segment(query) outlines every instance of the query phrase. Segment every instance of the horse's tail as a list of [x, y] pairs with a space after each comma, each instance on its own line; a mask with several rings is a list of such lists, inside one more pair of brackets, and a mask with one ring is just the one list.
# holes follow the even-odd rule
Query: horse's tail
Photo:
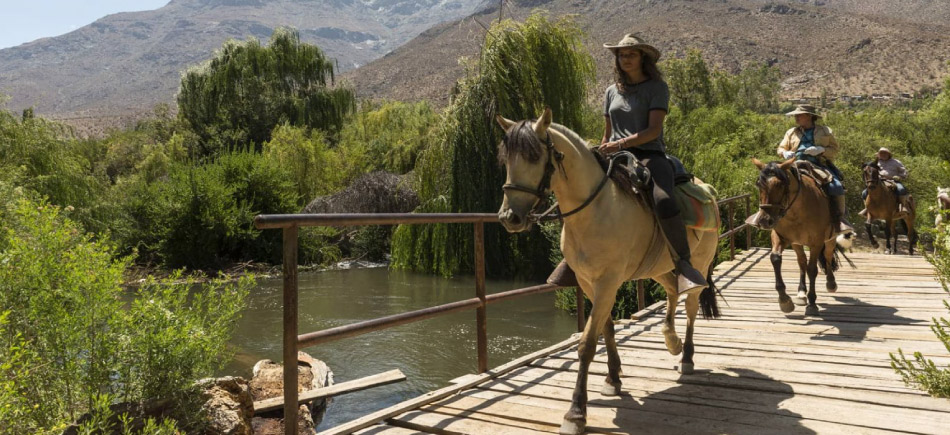
[[[820, 267], [824, 272], [829, 267], [832, 272], [838, 271], [840, 266], [840, 258], [842, 255], [851, 268], [857, 268], [855, 264], [846, 254], [846, 247], [839, 243], [836, 243], [832, 252], [833, 253], [830, 266], [827, 263], [824, 255], [819, 255], [818, 262]], [[842, 236], [839, 236], [839, 242], [840, 240]]]
[[720, 291], [716, 288], [712, 278], [713, 264], [710, 264], [706, 278], [708, 285], [701, 293], [699, 299], [702, 314], [704, 319], [717, 318], [722, 317], [718, 306], [717, 295]]

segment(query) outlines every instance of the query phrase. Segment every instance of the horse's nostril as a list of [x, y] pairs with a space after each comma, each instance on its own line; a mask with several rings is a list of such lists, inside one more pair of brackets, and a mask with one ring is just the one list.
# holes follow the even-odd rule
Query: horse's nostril
[[508, 220], [510, 224], [515, 225], [520, 225], [521, 221], [521, 218], [515, 213], [510, 213], [508, 217]]

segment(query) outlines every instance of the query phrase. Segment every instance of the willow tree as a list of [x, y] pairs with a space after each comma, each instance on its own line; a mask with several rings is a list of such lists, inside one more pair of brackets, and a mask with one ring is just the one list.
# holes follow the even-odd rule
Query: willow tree
[[[594, 75], [594, 61], [582, 46], [582, 31], [570, 18], [551, 20], [540, 14], [534, 14], [523, 23], [503, 21], [494, 25], [489, 31], [477, 61], [469, 63], [466, 75], [456, 84], [454, 99], [447, 109], [437, 144], [426, 149], [416, 165], [422, 203], [417, 212], [496, 212], [502, 201], [502, 185], [505, 179], [504, 168], [497, 163], [496, 154], [502, 132], [494, 121], [496, 113], [515, 120], [535, 118], [546, 105], [555, 113], [555, 121], [576, 129], [580, 128], [586, 107], [585, 99]], [[433, 225], [429, 226], [403, 226], [397, 229], [393, 242], [393, 264], [397, 267], [448, 275], [474, 269], [473, 232], [470, 225]], [[535, 276], [550, 271], [553, 240], [536, 230], [526, 234], [510, 235], [497, 225], [488, 225], [485, 229], [486, 266], [489, 274], [497, 276]]]
[[272, 130], [278, 125], [285, 124], [321, 129], [333, 134], [339, 131], [345, 116], [355, 108], [355, 93], [350, 87], [334, 86], [334, 61], [328, 57], [315, 45], [302, 43], [296, 30], [280, 27], [274, 31], [267, 46], [252, 38], [242, 42], [233, 40], [226, 42], [208, 62], [188, 70], [182, 77], [178, 97], [179, 115], [199, 137], [203, 148], [200, 154], [212, 154], [222, 147], [231, 148], [253, 145], [257, 148], [270, 139]]

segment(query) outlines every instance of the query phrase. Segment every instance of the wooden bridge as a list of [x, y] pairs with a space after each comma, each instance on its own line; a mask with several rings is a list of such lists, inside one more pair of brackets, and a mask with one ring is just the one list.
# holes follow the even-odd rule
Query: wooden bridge
[[[950, 358], [929, 328], [932, 316], [947, 316], [940, 301], [947, 296], [934, 278], [932, 268], [923, 258], [862, 253], [851, 254], [858, 268], [843, 267], [837, 276], [840, 289], [835, 294], [819, 290], [820, 315], [804, 317], [802, 306], [788, 316], [779, 311], [767, 249], [752, 249], [717, 267], [715, 278], [728, 304], [723, 304], [723, 319], [698, 322], [696, 329], [696, 374], [682, 376], [675, 370], [679, 359], [666, 352], [661, 332], [662, 314], [619, 323], [617, 335], [623, 361], [623, 396], [605, 398], [598, 393], [606, 367], [606, 356], [602, 348], [591, 367], [588, 433], [698, 434], [707, 433], [751, 434], [902, 433], [950, 433], [950, 402], [906, 386], [890, 366], [889, 353], [901, 348], [910, 355], [917, 350], [945, 366]], [[556, 431], [569, 404], [576, 373], [576, 336], [565, 341], [492, 370], [459, 378], [450, 386], [375, 413], [324, 433], [400, 434], [417, 433], [520, 434]], [[786, 277], [797, 277], [795, 254], [788, 250], [784, 264]], [[677, 322], [682, 337], [686, 317], [679, 314]]]

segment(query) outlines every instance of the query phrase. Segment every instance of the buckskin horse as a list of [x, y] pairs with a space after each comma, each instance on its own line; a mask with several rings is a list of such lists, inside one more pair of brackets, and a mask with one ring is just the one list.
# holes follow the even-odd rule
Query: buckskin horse
[[[560, 430], [562, 434], [582, 434], [586, 427], [587, 401], [587, 378], [599, 336], [603, 334], [608, 356], [608, 374], [601, 393], [606, 396], [619, 396], [621, 384], [621, 365], [611, 313], [617, 292], [622, 283], [630, 279], [653, 278], [665, 288], [668, 302], [663, 332], [667, 348], [672, 355], [683, 353], [680, 370], [686, 374], [693, 371], [693, 329], [697, 312], [702, 304], [704, 316], [718, 317], [714, 291], [711, 287], [686, 294], [687, 327], [685, 344], [676, 334], [674, 320], [678, 298], [674, 262], [652, 211], [626, 187], [607, 181], [608, 175], [585, 140], [566, 127], [551, 122], [552, 116], [550, 108], [536, 121], [511, 121], [497, 115], [496, 119], [506, 133], [499, 147], [499, 161], [506, 165], [507, 175], [499, 218], [508, 232], [524, 232], [534, 224], [531, 216], [552, 190], [564, 213], [560, 244], [565, 259], [573, 269], [582, 290], [593, 306], [578, 345], [579, 368], [570, 408], [564, 417]], [[716, 253], [718, 232], [690, 230], [691, 262], [697, 269], [710, 271]], [[711, 273], [706, 281], [712, 284]]]
[[[826, 274], [826, 288], [830, 293], [838, 290], [834, 274], [838, 267], [837, 242], [835, 236], [830, 201], [823, 193], [819, 184], [813, 177], [806, 175], [797, 167], [794, 159], [766, 164], [754, 158], [753, 163], [760, 171], [756, 184], [760, 193], [760, 208], [755, 225], [762, 229], [771, 230], [771, 251], [770, 258], [774, 271], [780, 307], [785, 314], [793, 312], [796, 304], [806, 306], [806, 315], [818, 315], [817, 297], [815, 287], [819, 264]], [[786, 293], [786, 287], [781, 274], [782, 252], [789, 244], [795, 252], [800, 270], [800, 279], [798, 293], [794, 301]], [[807, 257], [804, 248], [808, 246], [811, 256]], [[810, 284], [806, 287], [806, 272]]]
[[[872, 220], [883, 220], [885, 224], [884, 229], [887, 254], [896, 254], [898, 250], [897, 240], [898, 236], [895, 226], [897, 220], [902, 219], [907, 228], [909, 255], [913, 255], [917, 235], [914, 227], [916, 216], [915, 210], [911, 209], [904, 215], [899, 215], [898, 203], [896, 192], [890, 187], [886, 185], [884, 180], [880, 177], [879, 168], [875, 163], [863, 165], [863, 178], [868, 194], [865, 200], [865, 205], [867, 212], [867, 219], [865, 225], [869, 240], [873, 248], [879, 248], [879, 244], [872, 231]], [[891, 241], [892, 234], [894, 241], [892, 246]]]

